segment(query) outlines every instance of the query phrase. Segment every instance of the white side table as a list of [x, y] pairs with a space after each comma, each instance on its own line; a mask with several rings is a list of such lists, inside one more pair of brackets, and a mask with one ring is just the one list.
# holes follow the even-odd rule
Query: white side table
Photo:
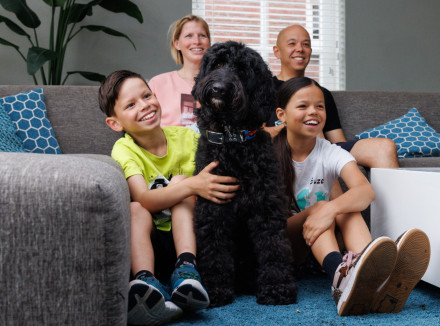
[[431, 257], [429, 266], [422, 280], [434, 285], [440, 288], [440, 168], [411, 168], [389, 169], [372, 168], [371, 173], [371, 182], [376, 194], [376, 199], [371, 205], [371, 231], [373, 238], [383, 235], [390, 237], [394, 240], [407, 229], [416, 228], [423, 230], [429, 237], [431, 248]]

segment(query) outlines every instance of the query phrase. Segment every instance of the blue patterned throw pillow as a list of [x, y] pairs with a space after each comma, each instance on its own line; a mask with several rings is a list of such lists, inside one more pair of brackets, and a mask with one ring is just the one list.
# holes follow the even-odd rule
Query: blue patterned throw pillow
[[2, 106], [0, 104], [0, 152], [25, 152], [22, 141], [17, 135], [17, 131], [14, 125], [9, 116]]
[[43, 90], [40, 88], [27, 92], [0, 98], [0, 105], [2, 105], [15, 125], [18, 131], [17, 133], [23, 142], [24, 148], [27, 152], [54, 154], [62, 154], [51, 125], [47, 117], [46, 108], [44, 100]]
[[411, 108], [408, 113], [396, 119], [374, 128], [364, 131], [354, 136], [358, 139], [373, 138], [388, 138], [393, 140], [396, 144], [398, 156], [400, 158], [405, 158], [429, 156], [440, 156], [440, 134], [430, 126], [420, 114], [416, 108]]

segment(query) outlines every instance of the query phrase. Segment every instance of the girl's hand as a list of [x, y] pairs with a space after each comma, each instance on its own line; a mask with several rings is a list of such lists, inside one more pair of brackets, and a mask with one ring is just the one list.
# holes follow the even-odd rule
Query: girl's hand
[[194, 176], [196, 180], [195, 191], [198, 195], [204, 198], [212, 201], [218, 204], [222, 204], [230, 202], [234, 196], [239, 187], [238, 183], [238, 179], [232, 177], [215, 175], [210, 173], [212, 170], [218, 166], [219, 162], [212, 162], [204, 168], [198, 175]]
[[308, 208], [309, 212], [308, 216], [303, 226], [303, 236], [305, 240], [307, 245], [312, 246], [314, 243], [322, 233], [330, 228], [333, 224], [335, 222], [336, 214], [332, 208], [331, 203], [326, 201], [320, 201], [315, 204], [312, 207]]

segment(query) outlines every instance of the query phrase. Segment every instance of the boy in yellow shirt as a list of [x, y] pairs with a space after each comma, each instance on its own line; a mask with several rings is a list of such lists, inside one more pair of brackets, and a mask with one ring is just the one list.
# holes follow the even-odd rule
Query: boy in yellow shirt
[[[116, 142], [112, 151], [112, 156], [122, 167], [127, 180], [132, 200], [131, 207], [131, 268], [135, 279], [130, 282], [128, 323], [136, 325], [153, 324], [161, 324], [177, 318], [185, 310], [194, 310], [206, 308], [209, 304], [208, 294], [201, 284], [200, 276], [196, 269], [196, 242], [193, 227], [193, 212], [196, 194], [220, 204], [230, 201], [238, 187], [236, 178], [215, 175], [210, 173], [219, 163], [214, 161], [197, 175], [193, 176], [195, 166], [194, 159], [199, 135], [187, 127], [160, 127], [161, 107], [145, 80], [138, 73], [122, 70], [110, 74], [102, 84], [99, 90], [99, 104], [102, 111], [107, 115], [106, 122], [109, 127], [117, 132], [124, 131], [125, 135]], [[170, 291], [162, 284], [169, 280]]]

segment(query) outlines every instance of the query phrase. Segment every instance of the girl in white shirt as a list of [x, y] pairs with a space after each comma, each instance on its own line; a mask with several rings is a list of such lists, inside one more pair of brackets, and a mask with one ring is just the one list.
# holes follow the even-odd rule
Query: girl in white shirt
[[[292, 243], [296, 263], [300, 264], [310, 251], [332, 280], [332, 292], [339, 315], [353, 315], [369, 313], [376, 291], [390, 274], [394, 267], [397, 251], [395, 243], [387, 237], [381, 237], [373, 241], [368, 228], [360, 212], [366, 208], [375, 198], [374, 190], [360, 170], [350, 153], [318, 136], [322, 131], [326, 118], [324, 95], [318, 83], [306, 77], [298, 77], [285, 82], [278, 91], [277, 100], [277, 118], [284, 123], [285, 127], [273, 141], [279, 153], [286, 192], [293, 215], [287, 221], [287, 234]], [[330, 191], [334, 182], [338, 182], [338, 177], [342, 178], [349, 190], [338, 197], [333, 199]], [[335, 229], [339, 230], [348, 253], [343, 257], [341, 253], [335, 233]]]

